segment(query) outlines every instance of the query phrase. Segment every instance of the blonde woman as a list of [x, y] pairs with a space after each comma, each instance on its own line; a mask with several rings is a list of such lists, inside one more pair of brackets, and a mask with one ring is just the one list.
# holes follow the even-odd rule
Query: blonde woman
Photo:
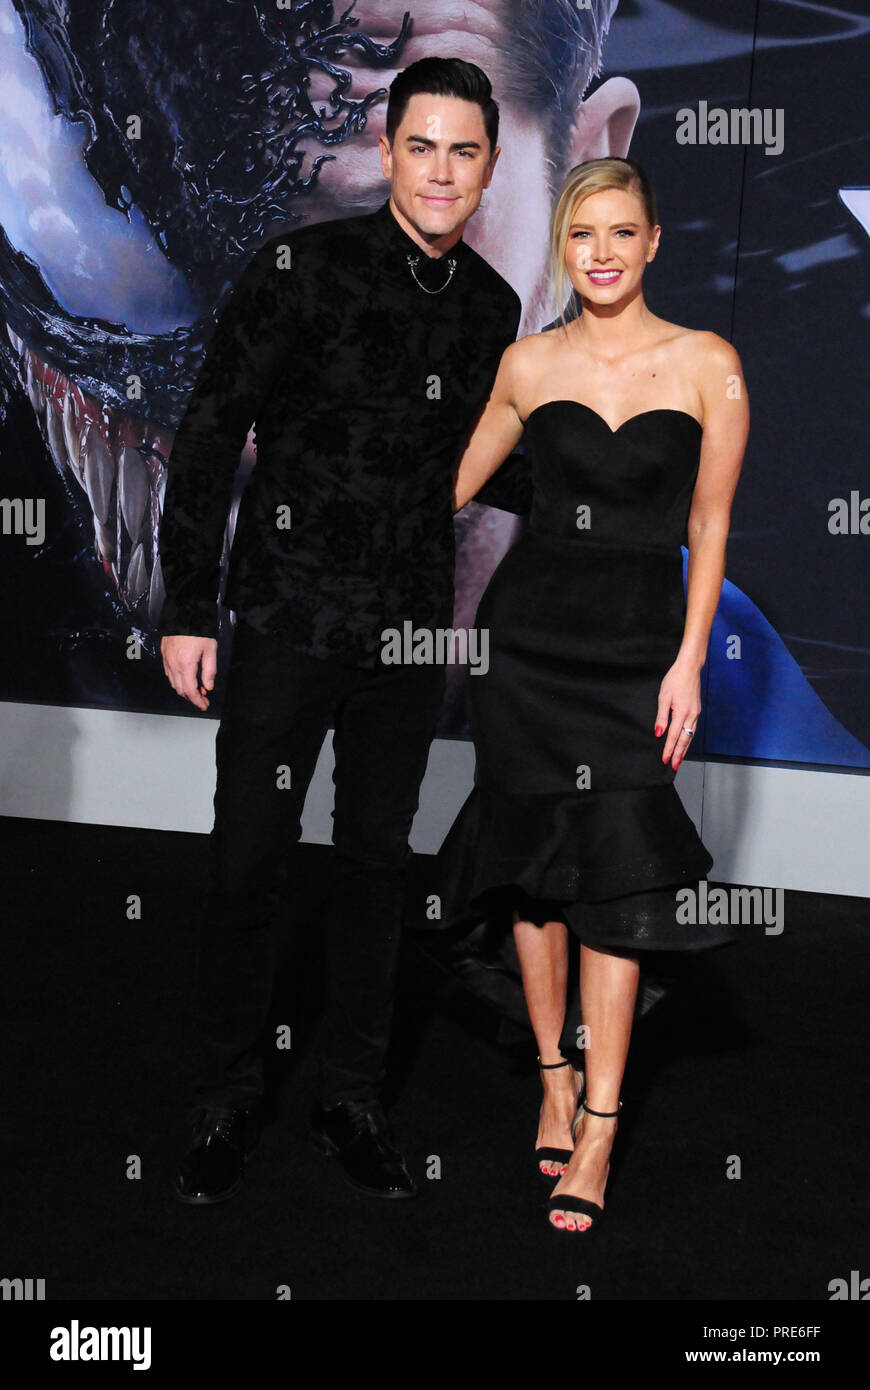
[[[495, 571], [479, 606], [476, 625], [489, 631], [489, 670], [469, 682], [469, 710], [477, 758], [476, 785], [462, 816], [465, 852], [474, 855], [467, 904], [480, 919], [507, 901], [544, 1083], [535, 1157], [540, 1173], [557, 1182], [549, 1202], [550, 1225], [569, 1232], [589, 1231], [601, 1218], [643, 952], [709, 947], [734, 938], [728, 928], [684, 924], [675, 894], [704, 878], [713, 863], [672, 785], [701, 713], [700, 676], [723, 579], [730, 512], [748, 434], [748, 404], [738, 355], [722, 337], [662, 320], [645, 304], [642, 276], [661, 244], [654, 195], [643, 169], [633, 160], [601, 157], [571, 169], [554, 211], [551, 244], [558, 305], [566, 303], [569, 280], [583, 305], [581, 314], [507, 347], [488, 403], [456, 469], [455, 508], [473, 498], [524, 437], [530, 504], [528, 529]], [[565, 1013], [569, 930], [579, 935], [585, 1081], [559, 1052]], [[681, 544], [689, 549], [687, 597], [683, 587]]]

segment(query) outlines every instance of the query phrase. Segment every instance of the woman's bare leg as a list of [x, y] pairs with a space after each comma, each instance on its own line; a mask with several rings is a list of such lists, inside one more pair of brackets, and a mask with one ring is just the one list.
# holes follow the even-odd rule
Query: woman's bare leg
[[[522, 919], [514, 912], [514, 937], [520, 964], [527, 1007], [542, 1064], [561, 1061], [559, 1042], [565, 1020], [568, 968], [568, 936], [565, 924], [559, 921], [547, 921], [542, 926]], [[540, 1115], [536, 1147], [548, 1146], [571, 1149], [573, 1145], [571, 1126], [576, 1112], [579, 1080], [571, 1066], [541, 1071], [544, 1094]], [[546, 1158], [539, 1165], [543, 1173], [557, 1175], [564, 1170], [564, 1165]]]
[[[628, 1050], [638, 985], [639, 967], [637, 960], [581, 945], [580, 982], [582, 1018], [586, 1029], [586, 1101], [593, 1110], [607, 1112], [617, 1111]], [[610, 1152], [617, 1125], [616, 1119], [603, 1119], [583, 1112], [572, 1159], [553, 1191], [553, 1197], [566, 1193], [586, 1198], [603, 1207]], [[550, 1222], [561, 1229], [582, 1231], [592, 1222], [585, 1215], [555, 1210], [550, 1213]]]

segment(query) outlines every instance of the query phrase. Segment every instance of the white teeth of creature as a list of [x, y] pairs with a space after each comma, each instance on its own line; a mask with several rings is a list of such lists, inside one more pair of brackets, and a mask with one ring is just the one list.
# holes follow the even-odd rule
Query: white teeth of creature
[[51, 399], [47, 399], [45, 405], [45, 425], [49, 448], [58, 471], [62, 473], [68, 465], [68, 459], [62, 421], [60, 415]]
[[[97, 422], [83, 418], [80, 400], [69, 385], [64, 392], [62, 408], [36, 375], [32, 350], [6, 326], [10, 341], [20, 357], [20, 367], [31, 406], [43, 422], [50, 454], [59, 472], [68, 469], [87, 495], [93, 513], [95, 554], [109, 567], [118, 593], [131, 609], [146, 597], [150, 620], [158, 622], [166, 593], [159, 558], [150, 574], [145, 547], [138, 539], [150, 507], [153, 525], [157, 525], [162, 508], [167, 476], [165, 467], [156, 468], [146, 462], [136, 447], [123, 446], [117, 464], [117, 491], [113, 508], [113, 490], [116, 474], [116, 462]], [[122, 563], [125, 545], [121, 528], [122, 522], [134, 544], [126, 566]]]
[[34, 412], [38, 417], [42, 410], [43, 399], [41, 386], [34, 372], [32, 356], [28, 350], [26, 354], [25, 381], [27, 393]]
[[80, 466], [79, 453], [81, 445], [81, 437], [79, 427], [77, 402], [72, 391], [68, 389], [64, 399], [62, 422], [68, 460], [78, 472]]
[[19, 358], [23, 355], [24, 347], [22, 339], [16, 335], [7, 323], [7, 333], [13, 347], [14, 347]]
[[108, 517], [115, 471], [114, 460], [99, 430], [89, 430], [82, 452], [86, 490], [96, 519], [105, 523]]
[[100, 560], [104, 559], [110, 562], [115, 559], [115, 539], [110, 529], [95, 517], [94, 521], [95, 537], [95, 548]]
[[128, 604], [133, 607], [148, 588], [149, 580], [147, 565], [145, 558], [143, 545], [139, 543], [135, 547], [130, 556], [127, 569], [126, 592]]
[[165, 596], [165, 590], [162, 575], [162, 567], [158, 554], [153, 568], [148, 602], [148, 612], [150, 620], [156, 623], [159, 619]]
[[225, 534], [225, 546], [228, 547], [232, 545], [241, 501], [241, 495], [232, 498]]
[[125, 526], [132, 540], [136, 540], [139, 535], [150, 493], [148, 471], [142, 458], [137, 449], [125, 446], [121, 451], [118, 462], [118, 481], [120, 505]]

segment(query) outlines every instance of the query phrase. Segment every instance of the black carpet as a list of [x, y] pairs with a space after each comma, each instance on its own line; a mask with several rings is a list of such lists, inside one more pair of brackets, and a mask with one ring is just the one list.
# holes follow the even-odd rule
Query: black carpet
[[[298, 846], [297, 900], [288, 906], [285, 957], [273, 1014], [292, 1029], [292, 1049], [270, 1057], [271, 1112], [239, 1196], [220, 1207], [191, 1209], [176, 1202], [170, 1187], [193, 1075], [187, 1012], [193, 976], [194, 932], [205, 873], [206, 836], [7, 819], [2, 824], [4, 907], [3, 1277], [45, 1278], [47, 1300], [275, 1300], [283, 1286], [294, 1300], [576, 1300], [586, 1285], [593, 1300], [828, 1300], [830, 1281], [867, 1269], [866, 1177], [867, 1089], [866, 1033], [870, 915], [867, 900], [787, 893], [782, 936], [750, 928], [741, 943], [697, 958], [685, 982], [638, 1024], [633, 1038], [604, 1223], [589, 1239], [550, 1230], [532, 1155], [540, 1090], [532, 1042], [458, 988], [418, 936], [406, 936], [388, 1103], [394, 1127], [424, 1192], [416, 1202], [384, 1202], [355, 1193], [306, 1137], [320, 946], [331, 849]], [[142, 898], [141, 921], [127, 918], [130, 894]], [[740, 1159], [740, 1179], [725, 1176], [731, 1155]]]

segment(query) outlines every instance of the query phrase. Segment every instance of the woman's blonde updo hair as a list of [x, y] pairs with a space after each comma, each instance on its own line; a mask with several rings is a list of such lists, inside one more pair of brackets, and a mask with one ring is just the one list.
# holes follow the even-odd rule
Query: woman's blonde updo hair
[[635, 193], [640, 197], [650, 231], [657, 222], [655, 195], [646, 173], [637, 161], [614, 156], [588, 160], [576, 166], [569, 171], [553, 212], [551, 223], [551, 268], [558, 322], [563, 328], [566, 324], [566, 280], [565, 255], [570, 226], [579, 203], [592, 193], [612, 189], [617, 189]]

